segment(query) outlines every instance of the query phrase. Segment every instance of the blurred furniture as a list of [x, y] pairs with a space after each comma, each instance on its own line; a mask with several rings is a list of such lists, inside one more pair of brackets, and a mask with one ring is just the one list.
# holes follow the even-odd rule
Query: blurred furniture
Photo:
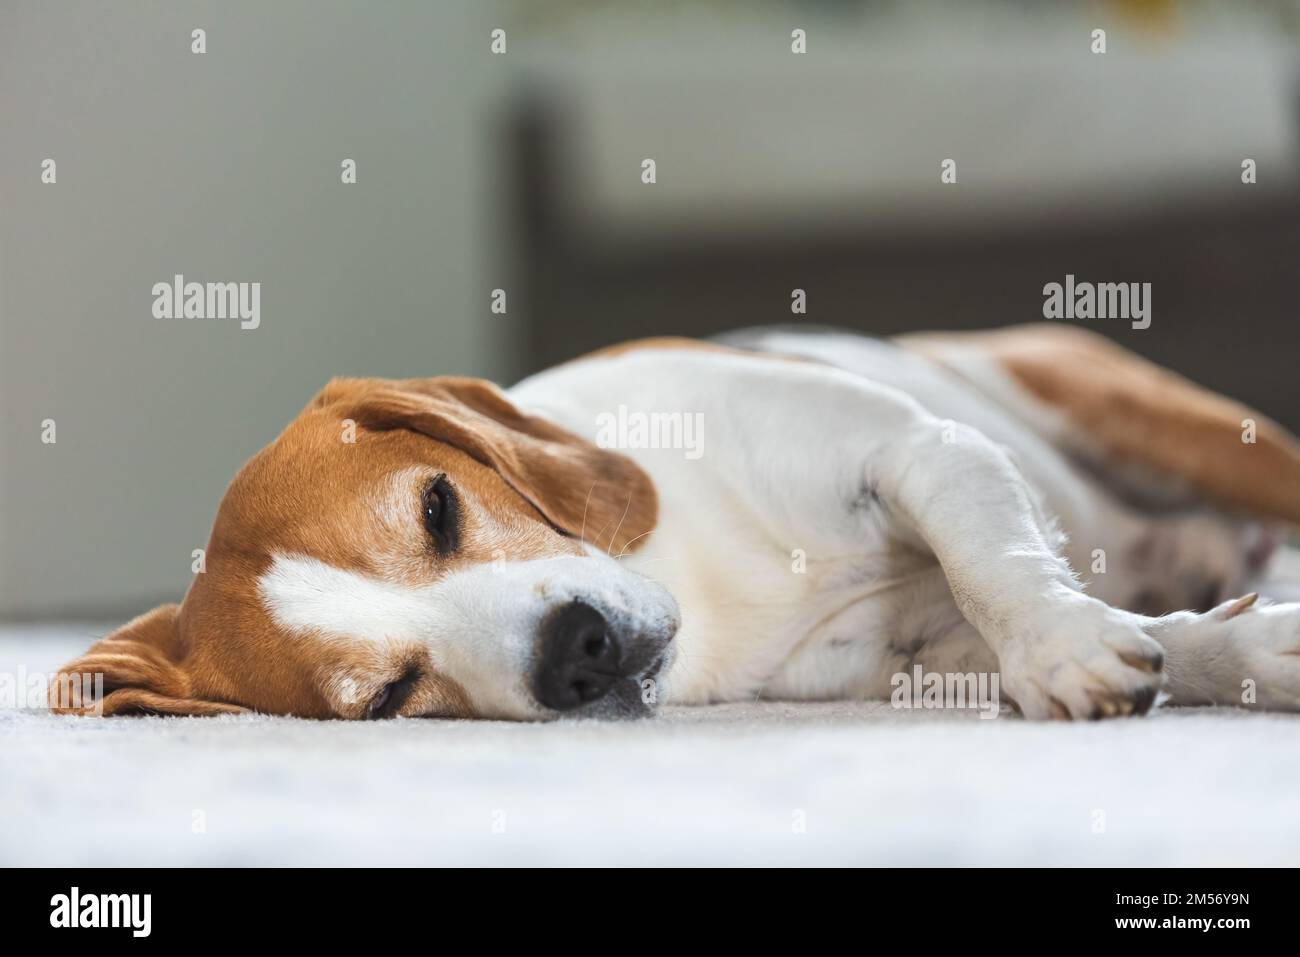
[[[1005, 137], [1022, 137], [1007, 154], [1024, 168], [1006, 170], [971, 136], [964, 139], [958, 187], [939, 186], [938, 151], [924, 165], [893, 142], [893, 170], [871, 165], [876, 137], [864, 138], [862, 178], [882, 181], [859, 189], [852, 157], [821, 160], [815, 150], [819, 118], [801, 114], [792, 132], [805, 156], [769, 158], [781, 141], [755, 145], [733, 106], [715, 113], [729, 119], [722, 134], [698, 105], [706, 87], [691, 83], [683, 119], [659, 120], [678, 108], [656, 87], [657, 112], [600, 103], [601, 91], [584, 82], [537, 84], [549, 94], [520, 96], [511, 125], [513, 213], [518, 275], [528, 316], [524, 373], [620, 339], [667, 334], [702, 336], [745, 325], [802, 321], [848, 327], [879, 335], [924, 329], [971, 329], [1042, 320], [1043, 284], [1065, 280], [1152, 283], [1153, 325], [1138, 332], [1124, 319], [1075, 320], [1213, 389], [1250, 403], [1300, 432], [1296, 267], [1300, 260], [1300, 192], [1294, 188], [1291, 102], [1271, 74], [1246, 71], [1237, 78], [1257, 105], [1253, 115], [1226, 120], [1223, 137], [1207, 137], [1203, 117], [1233, 114], [1216, 72], [1205, 76], [1197, 60], [1161, 74], [1169, 100], [1203, 96], [1184, 116], [1158, 108], [1159, 83], [1121, 84], [1091, 94], [1117, 110], [1059, 140], [1060, 118], [1031, 104], [1004, 112]], [[752, 164], [768, 166], [768, 182], [751, 183], [752, 204], [734, 187]], [[639, 158], [659, 155], [658, 184], [639, 183]], [[1260, 183], [1241, 184], [1238, 156], [1258, 158]], [[852, 194], [841, 207], [824, 199], [839, 174]], [[784, 116], [755, 110], [754, 127], [780, 129]], [[791, 289], [807, 290], [807, 316], [791, 315]], [[997, 183], [978, 182], [981, 162], [1002, 172]], [[1133, 157], [1112, 157], [1114, 143], [1131, 143]], [[714, 179], [689, 191], [682, 184], [687, 175]], [[1050, 97], [1079, 96], [1072, 81]], [[839, 112], [828, 108], [823, 117], [828, 129]], [[782, 200], [787, 180], [796, 196]], [[731, 150], [723, 136], [746, 144]]]

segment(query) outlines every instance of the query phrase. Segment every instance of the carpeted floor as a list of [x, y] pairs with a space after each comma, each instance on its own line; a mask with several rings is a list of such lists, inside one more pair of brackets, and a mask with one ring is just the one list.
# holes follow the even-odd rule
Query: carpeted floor
[[[409, 720], [361, 724], [262, 717], [94, 719], [56, 717], [37, 710], [0, 710], [0, 865], [180, 864], [706, 864], [1091, 865], [1300, 864], [1300, 718], [1215, 709], [1167, 710], [1147, 719], [1084, 725], [1033, 725], [1010, 716], [984, 721], [967, 714], [892, 710], [887, 703], [821, 704], [758, 703], [668, 711], [656, 720], [627, 724], [560, 723], [547, 725]], [[51, 669], [86, 647], [96, 628], [8, 627], [0, 630], [0, 674]]]

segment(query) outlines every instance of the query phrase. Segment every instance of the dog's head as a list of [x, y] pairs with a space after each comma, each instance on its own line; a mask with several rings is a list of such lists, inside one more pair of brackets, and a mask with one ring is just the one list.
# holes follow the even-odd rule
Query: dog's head
[[212, 714], [245, 709], [313, 717], [455, 716], [530, 719], [570, 712], [598, 716], [635, 715], [650, 710], [658, 696], [653, 682], [669, 662], [679, 611], [663, 588], [624, 569], [614, 559], [643, 540], [654, 527], [657, 505], [653, 485], [635, 463], [516, 409], [495, 386], [469, 378], [398, 381], [346, 379], [333, 381], [278, 438], [242, 468], [221, 502], [204, 562], [181, 605], [164, 605], [122, 627], [62, 670], [69, 675], [103, 674], [103, 699], [51, 701], [57, 710], [119, 713]]

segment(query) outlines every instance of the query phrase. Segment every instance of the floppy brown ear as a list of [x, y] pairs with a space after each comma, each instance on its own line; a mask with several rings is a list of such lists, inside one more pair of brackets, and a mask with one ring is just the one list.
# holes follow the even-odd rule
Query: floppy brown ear
[[181, 663], [177, 622], [179, 605], [168, 603], [142, 615], [93, 645], [85, 655], [64, 666], [52, 680], [49, 689], [49, 707], [56, 713], [89, 715], [152, 714], [175, 715], [210, 715], [245, 711], [241, 706], [195, 698], [190, 678]]
[[343, 415], [370, 429], [408, 428], [452, 445], [493, 468], [553, 525], [615, 555], [642, 542], [656, 523], [658, 502], [650, 477], [628, 457], [599, 447], [539, 417], [527, 415], [515, 407], [496, 386], [484, 380], [458, 377], [400, 380], [336, 380], [316, 399], [319, 404], [339, 403]]

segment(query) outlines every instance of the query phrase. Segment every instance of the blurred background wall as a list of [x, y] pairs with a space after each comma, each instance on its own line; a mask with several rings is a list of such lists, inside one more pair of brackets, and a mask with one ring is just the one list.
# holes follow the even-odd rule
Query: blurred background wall
[[[1046, 282], [1152, 282], [1152, 328], [1134, 331], [1123, 320], [1078, 321], [1300, 428], [1295, 280], [1300, 244], [1296, 2], [876, 2], [501, 0], [418, 3], [7, 3], [0, 7], [0, 618], [120, 617], [181, 596], [226, 481], [333, 375], [483, 374], [503, 381], [604, 343], [646, 334], [703, 334], [760, 322], [832, 323], [884, 334], [919, 328], [970, 328], [1040, 320]], [[151, 286], [178, 273], [197, 281], [261, 281], [261, 327], [153, 319]], [[807, 291], [807, 314], [790, 313], [792, 289]], [[344, 158], [357, 160], [357, 184], [339, 182]], [[207, 53], [191, 54], [192, 29], [207, 30]], [[57, 160], [57, 184], [40, 182], [44, 158]], [[494, 288], [507, 290], [507, 314], [490, 311]], [[1242, 184], [1241, 162], [1255, 160], [1258, 183]], [[957, 182], [940, 182], [942, 160], [955, 159]], [[41, 443], [43, 420], [56, 420], [57, 443]], [[805, 31], [807, 53], [792, 52], [792, 30]], [[1106, 53], [1092, 53], [1094, 29], [1106, 30]], [[492, 53], [492, 30], [505, 30], [505, 53]], [[656, 182], [642, 182], [643, 160], [655, 160]]]
[[[537, 51], [528, 98], [520, 98], [515, 155], [531, 318], [529, 355], [542, 363], [622, 337], [670, 333], [709, 334], [740, 324], [796, 321], [848, 325], [881, 335], [923, 328], [976, 328], [1042, 319], [1043, 285], [1067, 280], [1152, 283], [1152, 328], [1135, 331], [1121, 319], [1077, 321], [1300, 428], [1295, 377], [1295, 278], [1300, 246], [1296, 8], [1293, 4], [1147, 3], [825, 3], [680, 6], [645, 24], [637, 4], [614, 5], [598, 21], [579, 14], [549, 24], [556, 42]], [[657, 183], [645, 185], [638, 176], [644, 158], [655, 159]], [[807, 291], [807, 315], [790, 314], [793, 289]], [[807, 54], [791, 54], [793, 29], [806, 32]], [[940, 182], [943, 161], [952, 159], [955, 183]], [[1242, 183], [1244, 161], [1253, 161], [1257, 182]], [[1094, 30], [1105, 31], [1105, 53], [1094, 52]]]
[[[0, 490], [0, 613], [12, 617], [126, 615], [181, 595], [191, 576], [191, 551], [204, 546], [219, 497], [241, 463], [274, 437], [331, 375], [405, 376], [457, 373], [498, 376], [504, 373], [502, 319], [488, 313], [491, 110], [497, 80], [477, 4], [294, 2], [6, 2], [0, 5]], [[228, 323], [153, 319], [151, 286], [178, 273], [194, 281], [261, 281], [261, 325], [253, 331]], [[41, 183], [41, 162], [56, 159], [57, 184]], [[357, 161], [357, 184], [340, 182], [345, 157]], [[206, 29], [207, 53], [190, 52], [194, 28]], [[41, 422], [56, 420], [56, 444], [41, 444]]]

